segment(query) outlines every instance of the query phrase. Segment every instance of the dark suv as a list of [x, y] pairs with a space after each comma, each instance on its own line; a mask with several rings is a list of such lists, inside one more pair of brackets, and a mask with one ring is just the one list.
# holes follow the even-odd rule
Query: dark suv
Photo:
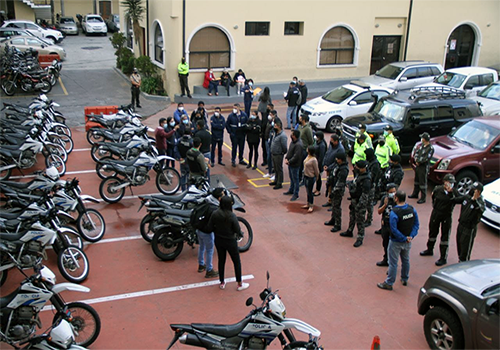
[[384, 97], [372, 105], [368, 113], [345, 118], [343, 122], [343, 130], [350, 143], [354, 143], [359, 124], [364, 123], [367, 127], [367, 132], [375, 142], [383, 132], [383, 128], [387, 125], [392, 125], [394, 135], [399, 141], [402, 156], [408, 157], [414, 146], [420, 139], [419, 135], [427, 131], [431, 137], [446, 135], [454, 128], [474, 118], [483, 115], [476, 101], [466, 99], [463, 92], [453, 90], [418, 88], [410, 91]]

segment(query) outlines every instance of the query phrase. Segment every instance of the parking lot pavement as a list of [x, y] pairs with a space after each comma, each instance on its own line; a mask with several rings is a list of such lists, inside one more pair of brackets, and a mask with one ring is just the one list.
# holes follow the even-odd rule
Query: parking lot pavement
[[[119, 105], [129, 104], [131, 98], [130, 85], [123, 75], [115, 70], [116, 58], [114, 51], [108, 36], [93, 36], [87, 37], [81, 34], [77, 36], [67, 36], [61, 44], [67, 52], [67, 59], [64, 61], [59, 83], [46, 95], [61, 105], [57, 109], [66, 117], [68, 126], [84, 125], [84, 106]], [[154, 114], [168, 106], [165, 101], [141, 99], [142, 108], [136, 111], [146, 117]], [[2, 95], [2, 100], [17, 104], [29, 104], [31, 100], [36, 94], [17, 91], [15, 96], [9, 97]]]

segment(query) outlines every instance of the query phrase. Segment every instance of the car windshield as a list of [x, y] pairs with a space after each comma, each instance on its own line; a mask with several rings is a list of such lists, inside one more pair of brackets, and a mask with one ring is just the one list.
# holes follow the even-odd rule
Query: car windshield
[[375, 113], [395, 122], [402, 122], [405, 114], [405, 107], [394, 103], [389, 100], [383, 99], [378, 102], [373, 111]]
[[351, 96], [355, 94], [355, 91], [346, 88], [342, 86], [341, 86], [331, 91], [330, 91], [321, 97], [326, 101], [338, 104], [342, 102]]
[[394, 66], [392, 65], [386, 65], [386, 66], [376, 72], [375, 75], [378, 76], [393, 80], [396, 79], [403, 69], [404, 68]]
[[492, 83], [478, 94], [478, 96], [486, 98], [500, 101], [500, 84]]
[[465, 75], [448, 72], [444, 72], [435, 79], [435, 82], [439, 84], [445, 85], [456, 88], [460, 88], [460, 87], [464, 81], [465, 81], [466, 77]]
[[113, 21], [117, 23], [119, 23], [119, 15], [113, 15]]
[[61, 18], [60, 23], [69, 24], [74, 24], [75, 22], [73, 18], [63, 18], [65, 17]]
[[88, 17], [87, 20], [87, 22], [94, 23], [101, 23], [104, 21], [99, 17]]
[[495, 285], [486, 289], [481, 293], [484, 298], [486, 298], [500, 293], [500, 285]]
[[482, 150], [486, 149], [492, 142], [500, 133], [500, 129], [493, 128], [483, 123], [474, 120], [467, 123], [450, 133], [450, 137], [458, 142], [465, 144], [475, 149]]

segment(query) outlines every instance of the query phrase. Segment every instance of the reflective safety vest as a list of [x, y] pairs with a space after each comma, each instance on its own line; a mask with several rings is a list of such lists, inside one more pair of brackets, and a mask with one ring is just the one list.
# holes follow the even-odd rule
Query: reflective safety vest
[[[369, 148], [373, 148], [372, 140], [368, 133], [365, 130], [364, 134], [366, 137], [365, 143], [367, 143], [369, 147]], [[355, 136], [355, 140], [356, 139], [362, 134], [358, 131]]]
[[361, 144], [360, 144], [357, 142], [355, 142], [354, 147], [354, 155], [352, 159], [352, 163], [354, 166], [356, 162], [360, 160], [366, 160], [366, 157], [365, 150], [369, 148], [366, 142], [366, 141]]
[[397, 140], [392, 133], [390, 133], [385, 136], [386, 141], [386, 145], [390, 147], [392, 151], [392, 154], [399, 154], [400, 152], [400, 148], [399, 144]]
[[375, 155], [380, 164], [381, 168], [384, 169], [388, 167], [389, 165], [389, 159], [391, 154], [391, 150], [386, 144], [382, 147], [380, 144], [376, 146]]

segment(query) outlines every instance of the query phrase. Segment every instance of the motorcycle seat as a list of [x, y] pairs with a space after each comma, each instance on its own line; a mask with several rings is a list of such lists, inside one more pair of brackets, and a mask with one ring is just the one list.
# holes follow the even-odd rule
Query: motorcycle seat
[[24, 231], [20, 233], [14, 233], [0, 232], [0, 239], [7, 241], [16, 241], [23, 237], [25, 233], [25, 231]]
[[[21, 214], [21, 210], [18, 208], [14, 208], [13, 210], [5, 211], [7, 210], [2, 210], [0, 213], [0, 217], [4, 219], [10, 220], [15, 219]], [[10, 226], [9, 224], [8, 226]]]
[[5, 308], [18, 294], [19, 292], [19, 290], [17, 289], [13, 291], [13, 292], [6, 296], [0, 298], [0, 307], [1, 309]]
[[217, 335], [228, 338], [238, 336], [236, 335], [240, 334], [249, 322], [251, 318], [247, 317], [236, 324], [228, 325], [207, 324], [197, 323], [191, 324], [192, 327], [197, 330]]
[[188, 190], [185, 191], [178, 195], [152, 195], [152, 198], [155, 199], [170, 202], [179, 202], [188, 194]]
[[29, 187], [34, 181], [35, 180], [32, 180], [28, 182], [24, 182], [6, 181], [2, 181], [1, 185], [4, 185], [11, 188], [21, 189], [25, 189]]
[[129, 166], [133, 166], [137, 158], [134, 158], [130, 160], [106, 160], [106, 162], [102, 162], [102, 163], [107, 164], [114, 164], [121, 165], [126, 167]]
[[171, 215], [178, 216], [186, 218], [190, 218], [192, 211], [192, 209], [186, 210], [182, 210], [169, 208], [165, 208], [164, 211], [166, 215]]

